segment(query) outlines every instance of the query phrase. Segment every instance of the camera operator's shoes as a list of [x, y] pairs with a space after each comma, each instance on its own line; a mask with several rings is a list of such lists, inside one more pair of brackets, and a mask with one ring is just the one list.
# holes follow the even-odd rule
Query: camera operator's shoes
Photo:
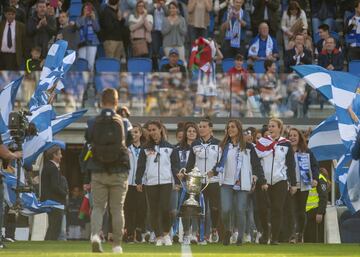
[[91, 237], [92, 251], [93, 252], [102, 253], [103, 251], [101, 243], [101, 239], [100, 239], [99, 235], [94, 235]]
[[190, 245], [191, 244], [190, 235], [184, 235], [182, 244], [185, 245]]
[[12, 243], [17, 241], [15, 239], [10, 237], [7, 237], [2, 240], [5, 242], [9, 242]]
[[211, 243], [217, 243], [219, 241], [219, 237], [218, 233], [216, 229], [213, 229], [212, 233], [211, 234], [211, 238], [210, 236], [211, 240]]
[[155, 245], [158, 246], [162, 246], [163, 244], [163, 239], [164, 238], [160, 237], [156, 239], [156, 241]]

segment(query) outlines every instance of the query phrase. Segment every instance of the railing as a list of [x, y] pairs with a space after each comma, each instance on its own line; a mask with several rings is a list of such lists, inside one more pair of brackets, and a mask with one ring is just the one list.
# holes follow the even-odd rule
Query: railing
[[[150, 73], [104, 72], [100, 73], [80, 72], [68, 72], [64, 80], [66, 94], [58, 95], [54, 105], [59, 114], [83, 108], [98, 110], [99, 94], [104, 88], [111, 87], [119, 90], [119, 105], [126, 105], [134, 116], [201, 116], [207, 114], [218, 117], [267, 117], [272, 116], [293, 118], [324, 118], [333, 112], [333, 107], [326, 103], [322, 97], [295, 74], [278, 74], [275, 79], [270, 79], [262, 74], [249, 74], [247, 77], [222, 73], [216, 73], [216, 97], [207, 96], [203, 97], [197, 94], [198, 80], [192, 79], [187, 75], [179, 73], [175, 74], [165, 73]], [[25, 107], [29, 100], [36, 86], [40, 73], [35, 72], [25, 76], [17, 97], [18, 105]], [[24, 73], [8, 71], [0, 71], [0, 89], [8, 83]]]

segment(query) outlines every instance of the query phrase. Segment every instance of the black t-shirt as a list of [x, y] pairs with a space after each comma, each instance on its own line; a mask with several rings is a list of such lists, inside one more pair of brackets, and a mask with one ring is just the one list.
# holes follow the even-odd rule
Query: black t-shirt
[[186, 73], [186, 70], [184, 66], [179, 64], [175, 65], [177, 66], [171, 66], [170, 64], [166, 64], [162, 66], [161, 71], [162, 72], [169, 72], [170, 70], [171, 69], [177, 67], [181, 68], [180, 69], [181, 74], [182, 73]]

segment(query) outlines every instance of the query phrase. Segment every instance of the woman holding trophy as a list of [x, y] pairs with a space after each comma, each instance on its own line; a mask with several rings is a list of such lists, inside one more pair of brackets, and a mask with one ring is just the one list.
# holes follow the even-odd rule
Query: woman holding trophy
[[[227, 124], [224, 137], [220, 144], [222, 151], [222, 155], [219, 163], [217, 166], [215, 174], [219, 174], [220, 182], [221, 216], [225, 231], [223, 242], [224, 245], [229, 245], [233, 227], [237, 226], [238, 232], [237, 245], [241, 245], [246, 223], [246, 213], [248, 197], [249, 192], [255, 184], [257, 179], [259, 185], [265, 185], [266, 182], [261, 164], [253, 145], [245, 141], [242, 126], [239, 120], [230, 119]], [[235, 208], [235, 220], [231, 221], [233, 203]]]
[[[209, 205], [211, 221], [211, 240], [213, 243], [218, 242], [219, 236], [217, 231], [218, 227], [220, 208], [220, 198], [219, 177], [214, 175], [216, 166], [221, 156], [221, 150], [219, 146], [219, 140], [213, 137], [212, 132], [213, 124], [210, 119], [205, 118], [200, 121], [199, 126], [199, 132], [200, 138], [192, 143], [186, 169], [189, 173], [194, 167], [197, 167], [202, 175], [207, 175], [202, 181], [204, 191], [203, 191], [205, 203]], [[199, 244], [203, 245], [207, 244], [203, 237], [202, 225], [200, 223], [200, 239]], [[207, 208], [205, 205], [205, 211]], [[208, 186], [206, 187], [207, 182]]]
[[[179, 144], [175, 149], [176, 155], [179, 159], [179, 165], [181, 169], [186, 168], [189, 156], [192, 143], [199, 138], [199, 134], [198, 127], [194, 122], [187, 122], [184, 126], [184, 134], [182, 139]], [[184, 245], [188, 245], [192, 242], [196, 243], [197, 241], [196, 232], [197, 234], [198, 223], [196, 218], [188, 217], [183, 216], [182, 219], [183, 229], [184, 233], [183, 242]], [[182, 188], [180, 199], [180, 206], [187, 196], [186, 189]], [[178, 176], [179, 180], [183, 180], [184, 174], [179, 171]]]
[[291, 242], [294, 243], [299, 242], [303, 242], [303, 237], [305, 222], [306, 208], [306, 204], [309, 192], [312, 187], [316, 187], [318, 183], [319, 172], [319, 168], [318, 163], [310, 149], [308, 147], [304, 136], [302, 132], [295, 128], [291, 128], [289, 132], [289, 138], [294, 154], [296, 165], [296, 184], [297, 190], [295, 194], [291, 197], [292, 213], [294, 215], [295, 229], [295, 234], [292, 235]]
[[171, 219], [170, 215], [171, 203], [170, 201], [174, 180], [177, 187], [179, 187], [179, 181], [176, 176], [176, 175], [179, 170], [177, 159], [175, 155], [174, 146], [165, 140], [163, 125], [158, 121], [151, 121], [147, 123], [147, 127], [149, 134], [149, 139], [146, 145], [140, 151], [136, 175], [136, 186], [138, 191], [142, 192], [144, 187], [146, 196], [148, 200], [148, 206], [150, 213], [151, 227], [155, 230], [156, 240], [156, 246], [160, 246], [164, 245], [168, 246], [173, 245], [169, 233], [171, 226]]
[[263, 231], [263, 233], [259, 241], [260, 244], [267, 244], [270, 236], [269, 229], [269, 220], [268, 212], [270, 208], [271, 214], [270, 222], [271, 224], [271, 245], [279, 245], [279, 237], [283, 214], [283, 209], [289, 187], [288, 180], [290, 183], [290, 193], [293, 195], [297, 190], [296, 184], [295, 165], [294, 153], [289, 140], [281, 136], [283, 132], [283, 124], [282, 120], [275, 118], [271, 118], [268, 125], [269, 136], [260, 138], [257, 143], [255, 148], [262, 165], [267, 183], [267, 184], [262, 185], [258, 182], [256, 193], [260, 220]]

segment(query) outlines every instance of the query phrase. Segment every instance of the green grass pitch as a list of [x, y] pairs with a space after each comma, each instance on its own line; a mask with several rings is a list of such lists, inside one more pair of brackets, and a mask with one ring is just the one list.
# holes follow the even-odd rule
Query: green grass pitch
[[[296, 245], [284, 244], [277, 246], [270, 246], [245, 244], [241, 246], [237, 246], [233, 245], [225, 247], [220, 244], [213, 244], [205, 246], [191, 246], [192, 256], [195, 257], [207, 256], [212, 257], [234, 256], [259, 257], [291, 257], [302, 256], [307, 257], [324, 256], [331, 257], [354, 256], [360, 256], [360, 245], [353, 244], [351, 245], [338, 245], [310, 244]], [[111, 245], [107, 243], [103, 244], [105, 252], [104, 254], [94, 254], [90, 253], [90, 242], [72, 242], [54, 241], [52, 242], [24, 242], [8, 243], [6, 249], [0, 249], [0, 256], [9, 257], [40, 257], [44, 256], [49, 257], [69, 257], [102, 256], [117, 256], [111, 252]], [[176, 257], [181, 257], [181, 245], [176, 245], [169, 247], [157, 247], [147, 244], [123, 244], [124, 253], [120, 256], [128, 256], [161, 257], [165, 256]]]

